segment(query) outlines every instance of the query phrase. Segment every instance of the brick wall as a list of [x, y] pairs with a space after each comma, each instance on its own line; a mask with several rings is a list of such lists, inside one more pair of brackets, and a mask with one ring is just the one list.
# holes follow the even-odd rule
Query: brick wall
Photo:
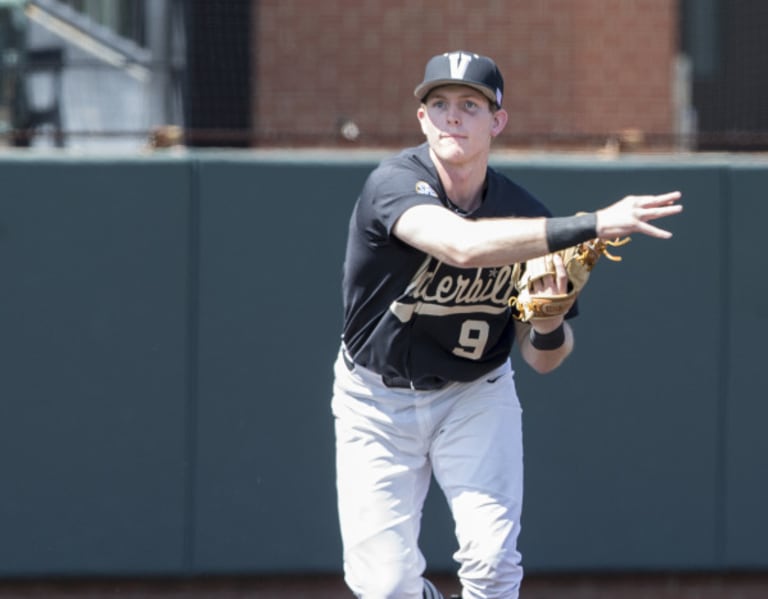
[[632, 128], [655, 134], [669, 134], [673, 131], [672, 69], [677, 47], [677, 0], [415, 0], [255, 0], [254, 63], [257, 95], [254, 101], [254, 119], [261, 143], [282, 145], [351, 143], [341, 139], [338, 128], [345, 119], [355, 122], [361, 132], [356, 145], [397, 145], [421, 140], [415, 118], [417, 104], [411, 92], [420, 79], [427, 58], [447, 50], [464, 49], [495, 57], [504, 75], [507, 87], [505, 105], [512, 119], [498, 143], [507, 145], [600, 140], [617, 131]]

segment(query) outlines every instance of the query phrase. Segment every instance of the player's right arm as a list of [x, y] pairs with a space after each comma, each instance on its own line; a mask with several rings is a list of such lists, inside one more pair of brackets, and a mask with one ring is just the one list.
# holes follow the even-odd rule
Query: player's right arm
[[[548, 238], [548, 218], [491, 218], [475, 220], [464, 218], [441, 206], [426, 204], [420, 204], [407, 209], [398, 219], [393, 228], [394, 235], [406, 243], [451, 265], [462, 268], [491, 267], [522, 262], [560, 248], [550, 248]], [[663, 239], [671, 237], [671, 233], [647, 222], [682, 212], [682, 205], [676, 203], [681, 196], [678, 191], [666, 194], [642, 196], [628, 196], [609, 206], [596, 212], [595, 229], [597, 237], [611, 239], [637, 233]]]
[[574, 334], [568, 322], [561, 322], [565, 339], [562, 345], [551, 350], [540, 350], [535, 348], [531, 341], [531, 331], [533, 324], [515, 321], [514, 325], [516, 339], [521, 355], [527, 364], [539, 374], [545, 374], [551, 372], [560, 366], [565, 359], [572, 353], [574, 346]]

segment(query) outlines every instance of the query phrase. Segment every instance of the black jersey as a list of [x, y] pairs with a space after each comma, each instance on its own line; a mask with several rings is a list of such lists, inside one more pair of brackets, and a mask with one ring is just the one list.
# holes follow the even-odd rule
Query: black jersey
[[[428, 388], [439, 382], [474, 380], [502, 364], [509, 356], [514, 339], [514, 326], [507, 300], [514, 292], [512, 276], [515, 265], [492, 268], [455, 268], [402, 242], [391, 233], [394, 224], [407, 208], [422, 204], [450, 207], [425, 143], [384, 161], [369, 175], [352, 213], [343, 275], [344, 325], [342, 338], [349, 354], [355, 362], [382, 375], [386, 379], [406, 381], [416, 388]], [[482, 205], [466, 218], [550, 216], [549, 210], [525, 190], [489, 167]]]

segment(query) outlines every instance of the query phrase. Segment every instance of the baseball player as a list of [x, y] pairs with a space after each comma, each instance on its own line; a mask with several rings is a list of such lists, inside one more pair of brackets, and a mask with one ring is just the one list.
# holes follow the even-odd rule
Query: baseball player
[[[340, 352], [336, 361], [332, 408], [335, 419], [338, 503], [346, 583], [357, 597], [368, 599], [415, 599], [443, 597], [423, 575], [427, 564], [417, 545], [422, 508], [432, 474], [445, 495], [454, 519], [462, 597], [516, 599], [523, 574], [518, 546], [523, 490], [521, 412], [509, 356], [515, 342], [525, 362], [541, 374], [554, 370], [572, 351], [575, 336], [567, 320], [578, 312], [575, 305], [567, 315], [521, 321], [513, 319], [509, 305], [520, 263], [594, 238], [610, 239], [636, 232], [663, 239], [672, 235], [649, 222], [681, 212], [680, 193], [627, 197], [597, 212], [556, 218], [530, 193], [488, 166], [491, 141], [503, 131], [509, 116], [502, 107], [504, 88], [502, 76], [492, 58], [458, 50], [433, 57], [426, 65], [424, 80], [416, 87], [417, 117], [427, 142], [383, 161], [368, 177], [351, 216], [343, 275], [344, 324]], [[538, 294], [564, 294], [568, 283], [562, 260], [553, 258], [555, 271], [536, 282]]]

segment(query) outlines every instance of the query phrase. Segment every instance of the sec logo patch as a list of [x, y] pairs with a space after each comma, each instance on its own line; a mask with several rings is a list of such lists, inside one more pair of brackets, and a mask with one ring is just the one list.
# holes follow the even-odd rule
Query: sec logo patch
[[423, 181], [418, 181], [415, 186], [415, 190], [417, 194], [431, 196], [436, 198], [439, 196], [436, 192], [427, 182]]

